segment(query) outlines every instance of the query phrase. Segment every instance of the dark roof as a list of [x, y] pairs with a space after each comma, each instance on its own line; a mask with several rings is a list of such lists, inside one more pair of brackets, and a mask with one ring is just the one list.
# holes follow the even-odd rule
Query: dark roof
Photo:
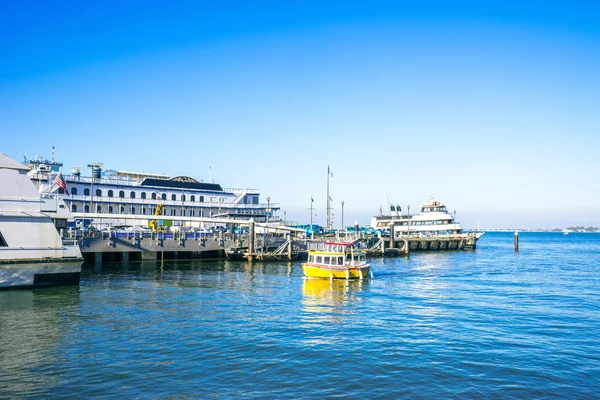
[[152, 186], [170, 188], [189, 189], [193, 189], [215, 191], [223, 191], [222, 187], [218, 184], [198, 182], [186, 181], [172, 180], [152, 178], [145, 178], [141, 183], [141, 185], [146, 186]]

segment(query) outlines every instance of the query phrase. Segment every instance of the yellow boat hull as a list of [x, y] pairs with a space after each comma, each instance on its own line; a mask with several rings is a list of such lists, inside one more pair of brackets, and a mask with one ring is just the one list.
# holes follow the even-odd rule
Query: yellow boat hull
[[333, 269], [325, 268], [308, 264], [302, 264], [303, 270], [306, 277], [314, 278], [335, 279], [364, 279], [369, 277], [370, 268], [370, 264], [358, 267], [353, 267], [346, 269]]

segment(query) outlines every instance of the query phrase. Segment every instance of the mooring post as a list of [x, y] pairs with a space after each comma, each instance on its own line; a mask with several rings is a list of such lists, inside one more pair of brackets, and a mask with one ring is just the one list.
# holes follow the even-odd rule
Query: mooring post
[[291, 233], [287, 233], [288, 249], [288, 259], [292, 260], [292, 237]]
[[518, 233], [516, 230], [514, 233], [514, 251], [517, 252], [519, 251], [519, 240]]
[[248, 250], [249, 254], [254, 254], [255, 250], [255, 224], [252, 218], [249, 222], [249, 234], [248, 232], [249, 238], [249, 245]]
[[390, 224], [390, 244], [389, 248], [393, 249], [394, 248], [395, 248], [395, 239], [394, 235], [395, 235], [394, 223], [393, 220]]

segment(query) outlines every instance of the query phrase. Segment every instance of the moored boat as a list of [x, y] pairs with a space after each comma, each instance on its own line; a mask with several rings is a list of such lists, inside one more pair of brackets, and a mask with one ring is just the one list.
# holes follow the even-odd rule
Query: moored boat
[[369, 276], [371, 266], [366, 261], [367, 251], [355, 248], [353, 242], [325, 242], [323, 249], [315, 250], [310, 250], [308, 256], [308, 261], [302, 264], [303, 270], [306, 277], [313, 278], [338, 279], [363, 279]]
[[41, 195], [27, 175], [28, 168], [0, 152], [0, 289], [11, 288], [38, 287], [79, 283], [81, 267], [83, 261], [77, 241], [63, 238], [59, 231], [63, 232], [71, 215], [61, 198], [49, 194]]
[[385, 236], [393, 235], [395, 240], [405, 239], [408, 243], [409, 251], [464, 250], [475, 249], [477, 240], [484, 234], [480, 231], [470, 232], [464, 231], [460, 223], [455, 220], [455, 213], [449, 212], [444, 204], [432, 198], [422, 205], [418, 214], [411, 215], [410, 213], [403, 214], [399, 205], [390, 207], [391, 215], [383, 215], [372, 217], [371, 227]]

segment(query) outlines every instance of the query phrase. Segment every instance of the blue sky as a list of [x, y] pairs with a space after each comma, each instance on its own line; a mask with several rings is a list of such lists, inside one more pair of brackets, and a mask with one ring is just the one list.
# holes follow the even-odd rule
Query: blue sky
[[20, 160], [23, 154], [49, 157], [52, 145], [66, 168], [101, 161], [107, 168], [191, 176], [206, 180], [211, 166], [213, 179], [226, 187], [258, 188], [286, 211], [288, 219], [307, 221], [311, 195], [315, 200], [317, 222], [325, 222], [327, 164], [334, 171], [330, 189], [338, 225], [341, 218], [340, 201], [345, 201], [345, 221], [365, 223], [383, 207], [386, 192], [391, 202], [416, 209], [432, 195], [457, 211], [457, 217], [467, 228], [558, 227], [575, 224], [599, 226], [600, 162], [597, 156], [600, 143], [600, 7], [594, 2], [511, 1], [459, 2], [226, 2], [5, 2], [0, 2], [0, 151]]

